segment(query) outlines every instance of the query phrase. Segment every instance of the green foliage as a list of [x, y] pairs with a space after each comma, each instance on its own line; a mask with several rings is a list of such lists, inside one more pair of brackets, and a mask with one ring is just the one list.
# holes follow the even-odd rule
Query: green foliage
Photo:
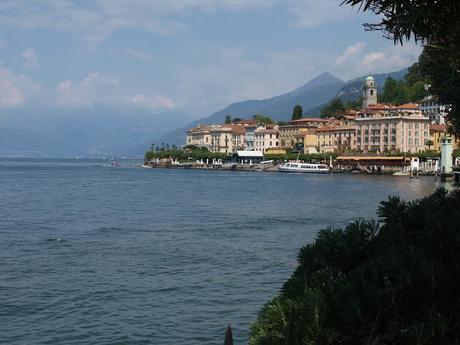
[[[249, 345], [285, 345], [289, 332], [295, 332], [297, 344], [458, 344], [460, 339], [460, 291], [457, 287], [460, 283], [460, 237], [459, 233], [460, 215], [460, 191], [455, 191], [450, 194], [440, 188], [433, 195], [417, 201], [405, 202], [394, 196], [382, 202], [378, 210], [380, 222], [360, 220], [350, 224], [344, 229], [330, 228], [320, 231], [314, 243], [303, 246], [298, 255], [298, 266], [277, 297], [263, 307], [251, 328]], [[294, 324], [290, 325], [289, 311], [295, 308]]]
[[263, 125], [272, 124], [274, 123], [272, 119], [269, 117], [265, 116], [262, 114], [257, 114], [253, 116], [253, 119], [257, 121], [258, 124]]
[[195, 147], [191, 144], [187, 150], [182, 150], [176, 149], [153, 151], [147, 151], [145, 154], [145, 160], [159, 159], [163, 159], [172, 158], [184, 161], [191, 159], [194, 160], [202, 160], [210, 159], [208, 160], [217, 159], [226, 159], [228, 156], [224, 153], [218, 153], [210, 152], [207, 148], [203, 147]]
[[397, 81], [393, 77], [388, 77], [385, 82], [382, 95], [381, 95], [379, 100], [381, 103], [394, 104], [401, 104], [409, 102], [415, 102], [420, 100], [424, 98], [427, 94], [427, 93], [424, 87], [426, 81], [422, 79], [415, 79], [419, 77], [419, 73], [411, 72], [405, 75], [405, 80]]
[[301, 105], [296, 105], [293, 107], [292, 118], [293, 122], [295, 120], [301, 119], [303, 114], [303, 109]]
[[345, 103], [339, 98], [335, 98], [328, 103], [321, 111], [320, 116], [324, 118], [334, 117], [339, 118], [344, 114], [345, 110], [350, 109], [358, 110], [361, 109], [362, 103], [362, 98], [360, 97], [357, 99], [352, 101], [348, 101]]
[[226, 115], [225, 118], [225, 124], [231, 124], [232, 122], [232, 117], [230, 115]]
[[321, 115], [319, 115], [323, 118], [332, 117], [337, 117], [342, 114], [343, 114], [345, 110], [345, 106], [340, 98], [335, 98], [330, 101], [328, 105], [324, 107], [321, 111]]

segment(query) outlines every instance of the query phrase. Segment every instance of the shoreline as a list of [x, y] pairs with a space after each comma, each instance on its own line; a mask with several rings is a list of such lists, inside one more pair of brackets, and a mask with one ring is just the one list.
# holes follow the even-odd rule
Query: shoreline
[[394, 171], [373, 172], [350, 170], [352, 171], [342, 170], [337, 170], [336, 167], [332, 167], [328, 173], [302, 172], [282, 172], [278, 170], [278, 165], [265, 167], [266, 166], [254, 165], [250, 166], [246, 165], [236, 164], [219, 165], [183, 164], [144, 164], [140, 167], [148, 169], [185, 169], [219, 171], [230, 171], [253, 172], [283, 173], [286, 174], [304, 174], [327, 175], [332, 174], [336, 175], [340, 174], [361, 175], [389, 176], [413, 178], [417, 178], [420, 176], [435, 176], [434, 174], [421, 172], [416, 173], [412, 176], [403, 174], [404, 175], [395, 175]]

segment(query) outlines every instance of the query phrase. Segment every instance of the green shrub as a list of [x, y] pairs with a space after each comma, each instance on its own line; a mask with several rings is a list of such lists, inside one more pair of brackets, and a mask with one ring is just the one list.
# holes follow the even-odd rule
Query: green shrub
[[381, 203], [378, 212], [381, 222], [360, 220], [350, 224], [344, 229], [330, 228], [320, 231], [314, 243], [304, 246], [298, 254], [298, 266], [277, 297], [263, 307], [251, 328], [250, 345], [285, 345], [287, 331], [287, 319], [290, 308], [295, 307], [295, 328], [298, 344], [459, 344], [460, 338], [460, 213], [460, 190], [448, 194], [444, 189], [440, 189], [431, 196], [414, 202], [405, 202], [394, 196]]

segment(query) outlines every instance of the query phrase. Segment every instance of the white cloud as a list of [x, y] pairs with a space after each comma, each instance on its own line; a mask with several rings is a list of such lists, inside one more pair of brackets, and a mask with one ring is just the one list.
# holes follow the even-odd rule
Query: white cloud
[[359, 65], [363, 71], [372, 73], [379, 72], [379, 73], [393, 71], [407, 67], [416, 61], [421, 51], [422, 47], [416, 45], [412, 43], [408, 43], [403, 46], [391, 46], [385, 50], [372, 52], [365, 54], [359, 62]]
[[12, 28], [50, 28], [62, 31], [69, 31], [74, 33], [92, 46], [99, 44], [118, 31], [125, 29], [138, 29], [163, 35], [175, 34], [188, 30], [184, 24], [177, 20], [179, 14], [193, 10], [205, 13], [212, 13], [218, 11], [232, 11], [263, 8], [278, 6], [285, 6], [296, 19], [294, 27], [303, 28], [315, 26], [346, 18], [350, 15], [351, 7], [344, 6], [340, 7], [337, 0], [204, 0], [99, 0], [88, 2], [82, 2], [75, 0], [43, 0], [38, 3], [26, 0], [3, 0], [0, 4], [0, 26]]
[[60, 82], [55, 91], [55, 105], [62, 107], [87, 107], [101, 104], [112, 107], [127, 106], [133, 106], [157, 110], [167, 110], [174, 109], [176, 105], [173, 100], [165, 96], [159, 95], [154, 95], [149, 97], [142, 93], [134, 96], [129, 96], [130, 91], [123, 84], [119, 79], [109, 76], [104, 76], [97, 73], [92, 73], [80, 81], [74, 81], [68, 80]]
[[370, 50], [364, 42], [358, 42], [347, 47], [343, 53], [339, 57], [335, 59], [335, 67], [331, 70], [344, 79], [354, 78], [369, 73], [383, 73], [396, 71], [407, 67], [416, 62], [421, 51], [422, 47], [416, 45], [408, 41], [404, 46], [395, 46], [390, 42], [385, 46], [377, 50]]
[[24, 105], [37, 96], [37, 95], [41, 90], [41, 86], [35, 82], [23, 75], [15, 75], [10, 69], [0, 68], [0, 107], [18, 107]]
[[72, 106], [76, 107], [107, 103], [111, 103], [115, 104], [119, 102], [118, 88], [120, 87], [121, 83], [118, 79], [106, 76], [102, 76], [97, 73], [91, 73], [84, 79], [78, 82], [67, 80], [59, 83], [57, 89], [56, 103], [60, 106]]
[[33, 69], [37, 67], [38, 67], [38, 57], [34, 49], [33, 48], [29, 48], [23, 51], [22, 56], [24, 60], [25, 66], [29, 69]]
[[155, 95], [151, 97], [147, 97], [143, 94], [139, 94], [134, 96], [130, 100], [130, 102], [137, 106], [144, 107], [152, 109], [172, 109], [176, 106], [173, 100], [167, 97], [159, 95]]
[[341, 56], [336, 59], [336, 64], [338, 65], [342, 65], [350, 60], [354, 58], [363, 50], [366, 45], [366, 43], [361, 41], [347, 47]]

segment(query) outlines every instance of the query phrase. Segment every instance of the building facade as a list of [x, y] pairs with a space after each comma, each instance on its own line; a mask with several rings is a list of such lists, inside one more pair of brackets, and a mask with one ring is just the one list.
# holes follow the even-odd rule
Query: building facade
[[318, 151], [322, 153], [329, 152], [336, 152], [341, 153], [356, 150], [356, 137], [357, 127], [353, 125], [340, 125], [336, 126], [324, 126], [320, 128], [316, 129], [316, 134]]
[[439, 104], [438, 98], [434, 96], [429, 96], [418, 102], [419, 107], [422, 114], [429, 117], [432, 124], [445, 125], [446, 107], [440, 103]]
[[186, 145], [192, 145], [200, 147], [205, 147], [209, 150], [211, 150], [211, 139], [210, 130], [211, 130], [213, 126], [208, 126], [198, 125], [197, 127], [189, 129], [187, 132]]
[[293, 147], [299, 144], [303, 144], [305, 135], [308, 132], [324, 125], [328, 124], [331, 120], [327, 119], [317, 118], [301, 118], [303, 119], [295, 120], [288, 123], [290, 124], [280, 126], [279, 129], [280, 146], [285, 147]]
[[429, 128], [430, 122], [429, 117], [423, 115], [418, 109], [418, 105], [408, 104], [394, 107], [385, 105], [381, 106], [377, 105], [373, 107], [369, 107], [364, 111], [358, 114], [356, 121], [357, 130], [356, 135], [356, 149], [366, 153], [367, 152], [383, 153], [390, 152], [406, 152], [415, 153], [423, 151], [427, 148], [426, 144], [430, 137]]
[[270, 127], [260, 127], [255, 130], [254, 135], [254, 149], [263, 153], [265, 153], [267, 149], [274, 148], [279, 148], [279, 129], [277, 125]]

